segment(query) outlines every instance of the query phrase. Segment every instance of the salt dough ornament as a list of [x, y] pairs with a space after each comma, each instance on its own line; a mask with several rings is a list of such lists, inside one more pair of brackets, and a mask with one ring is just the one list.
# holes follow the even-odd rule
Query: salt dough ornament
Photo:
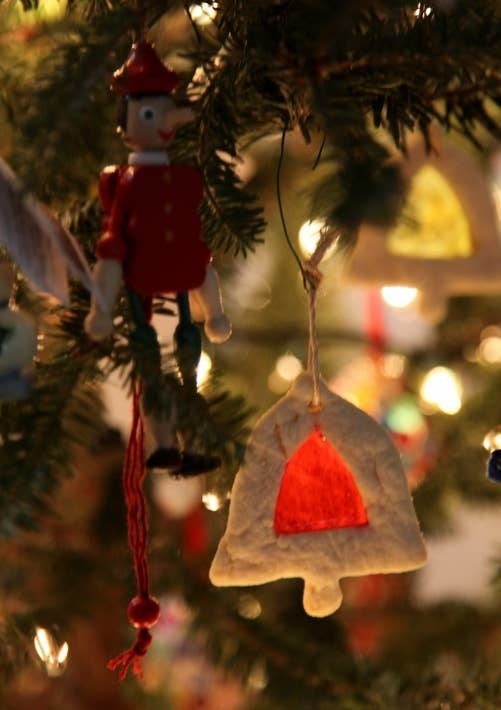
[[436, 132], [432, 132], [432, 151], [427, 154], [423, 141], [417, 139], [410, 142], [408, 154], [397, 160], [404, 178], [409, 184], [408, 202], [401, 219], [394, 229], [390, 230], [364, 223], [359, 232], [356, 247], [346, 265], [344, 274], [348, 282], [368, 286], [398, 285], [418, 288], [421, 313], [430, 321], [438, 322], [445, 316], [448, 297], [459, 295], [477, 295], [501, 292], [501, 250], [495, 206], [485, 177], [474, 158]]
[[314, 384], [312, 375], [306, 373], [299, 376], [288, 393], [261, 418], [253, 432], [243, 464], [237, 475], [233, 489], [226, 532], [220, 542], [209, 572], [211, 581], [218, 586], [255, 585], [283, 578], [302, 577], [305, 582], [303, 601], [305, 611], [312, 616], [321, 617], [333, 613], [341, 605], [342, 597], [339, 581], [342, 577], [410, 571], [421, 566], [426, 562], [426, 552], [413, 507], [399, 455], [386, 432], [369, 416], [329, 390], [323, 381], [319, 382], [320, 407], [310, 408]]

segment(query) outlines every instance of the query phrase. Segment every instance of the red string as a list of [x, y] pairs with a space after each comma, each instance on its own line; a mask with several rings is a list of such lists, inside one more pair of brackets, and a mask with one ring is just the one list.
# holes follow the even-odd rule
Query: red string
[[142, 389], [140, 383], [135, 383], [133, 393], [132, 425], [124, 463], [122, 481], [127, 512], [127, 521], [129, 545], [133, 555], [137, 589], [138, 594], [129, 607], [129, 621], [138, 628], [135, 642], [131, 648], [109, 661], [108, 668], [114, 670], [122, 666], [119, 672], [120, 681], [125, 678], [129, 669], [137, 676], [142, 678], [141, 659], [146, 653], [152, 639], [148, 630], [158, 619], [158, 603], [150, 596], [147, 554], [148, 525], [146, 501], [143, 489], [144, 478], [147, 472], [144, 459], [144, 425], [140, 408]]

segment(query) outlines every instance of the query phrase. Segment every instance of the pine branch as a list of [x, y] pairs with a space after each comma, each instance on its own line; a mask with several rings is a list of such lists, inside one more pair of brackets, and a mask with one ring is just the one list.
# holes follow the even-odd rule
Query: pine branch
[[[404, 603], [384, 609], [340, 611], [335, 617], [320, 621], [309, 618], [290, 601], [299, 597], [300, 591], [297, 584], [277, 582], [274, 591], [258, 587], [239, 591], [262, 600], [263, 610], [259, 619], [249, 620], [239, 616], [237, 599], [234, 592], [200, 590], [200, 598], [196, 585], [191, 585], [190, 601], [197, 610], [194, 626], [208, 636], [208, 648], [216, 663], [247, 680], [257, 663], [264, 669], [266, 688], [256, 699], [256, 707], [280, 708], [285, 705], [292, 710], [308, 707], [313, 710], [387, 708], [435, 708], [439, 702], [452, 702], [451, 707], [473, 708], [481, 697], [487, 710], [495, 710], [500, 679], [486, 672], [480, 650], [497, 615], [497, 610], [480, 611], [468, 605], [446, 603], [422, 610]], [[359, 661], [347, 649], [344, 637], [353, 622], [370, 625], [374, 622], [389, 627], [376, 659]], [[457, 664], [465, 670], [454, 680], [432, 669], [435, 662], [439, 664], [443, 654], [453, 654]], [[477, 663], [471, 664], [472, 653]]]
[[[192, 104], [198, 119], [182, 132], [173, 149], [174, 159], [191, 161], [195, 155], [204, 179], [205, 197], [200, 213], [204, 229], [204, 238], [213, 252], [224, 252], [233, 251], [235, 255], [241, 253], [245, 256], [248, 250], [253, 250], [260, 240], [259, 236], [265, 226], [261, 207], [256, 204], [256, 196], [241, 185], [234, 169], [234, 164], [238, 159], [238, 141], [242, 133], [235, 118], [234, 103], [238, 99], [235, 95], [235, 87], [238, 79], [231, 71], [228, 76], [218, 73], [217, 89], [211, 83]], [[217, 54], [212, 69], [206, 60], [203, 66], [207, 76], [212, 76], [219, 62]]]
[[2, 689], [24, 668], [30, 663], [30, 658], [28, 650], [28, 641], [24, 624], [19, 624], [13, 616], [7, 621], [2, 620], [0, 627], [0, 699]]
[[[60, 26], [58, 34], [53, 35], [49, 51], [41, 51], [36, 69], [35, 84], [25, 87], [22, 96], [18, 92], [15, 110], [16, 150], [12, 157], [13, 164], [27, 188], [49, 204], [60, 204], [71, 195], [85, 195], [96, 179], [104, 157], [110, 154], [110, 138], [113, 134], [113, 119], [114, 103], [109, 96], [109, 79], [118, 62], [117, 57], [125, 56], [130, 46], [129, 28], [134, 25], [135, 14], [127, 5], [121, 5], [104, 15], [95, 15], [92, 24], [72, 17]], [[33, 153], [38, 154], [37, 170], [33, 172], [31, 160]]]
[[[431, 15], [415, 16], [412, 3], [378, 3], [377, 10], [367, 8], [368, 3], [357, 4], [341, 19], [329, 2], [318, 0], [314, 3], [252, 3], [252, 7], [236, 2], [222, 3], [218, 23], [222, 48], [207, 72], [209, 83], [205, 90], [202, 112], [202, 156], [221, 148], [233, 156], [240, 137], [260, 135], [298, 126], [308, 141], [311, 128], [323, 130], [329, 138], [331, 158], [339, 164], [335, 175], [313, 197], [313, 204], [323, 201], [321, 193], [334, 195], [330, 208], [323, 211], [330, 223], [350, 232], [366, 219], [379, 224], [391, 224], [402, 206], [402, 187], [395, 169], [387, 166], [388, 152], [368, 133], [367, 118], [371, 114], [374, 124], [387, 130], [398, 147], [405, 149], [405, 133], [418, 128], [428, 140], [428, 124], [433, 120], [455, 128], [476, 142], [475, 131], [480, 126], [498, 137], [499, 123], [491, 108], [499, 103], [501, 80], [501, 20], [489, 4], [469, 9], [459, 5], [447, 13], [435, 7]], [[197, 61], [207, 67], [207, 55], [201, 52]], [[369, 205], [367, 195], [375, 196]]]
[[61, 326], [45, 332], [46, 342], [52, 339], [49, 360], [36, 362], [34, 387], [31, 396], [23, 402], [0, 402], [0, 428], [2, 444], [0, 448], [0, 536], [7, 537], [14, 535], [18, 527], [32, 528], [36, 523], [36, 517], [46, 506], [48, 498], [63, 472], [68, 470], [70, 457], [69, 444], [76, 441], [88, 443], [90, 437], [96, 434], [100, 426], [100, 405], [95, 387], [89, 385], [98, 375], [95, 353], [80, 348], [75, 339], [76, 322], [74, 313], [69, 312], [62, 316]]

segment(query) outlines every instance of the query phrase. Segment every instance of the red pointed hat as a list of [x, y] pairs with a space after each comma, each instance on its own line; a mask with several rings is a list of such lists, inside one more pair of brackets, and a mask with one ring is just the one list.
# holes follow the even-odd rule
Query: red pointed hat
[[126, 61], [121, 67], [114, 72], [111, 84], [111, 89], [121, 95], [148, 94], [170, 94], [180, 85], [180, 78], [173, 70], [165, 66], [156, 53], [152, 45], [142, 40], [133, 44]]

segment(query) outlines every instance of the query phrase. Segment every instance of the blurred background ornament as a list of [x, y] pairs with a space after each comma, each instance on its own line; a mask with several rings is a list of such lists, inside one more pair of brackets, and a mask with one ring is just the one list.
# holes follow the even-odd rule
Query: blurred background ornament
[[501, 425], [497, 425], [486, 434], [482, 443], [483, 447], [489, 452], [489, 456], [486, 473], [488, 479], [497, 483], [501, 483]]
[[153, 479], [153, 484], [152, 493], [153, 499], [161, 511], [170, 518], [174, 520], [182, 519], [190, 513], [201, 504], [204, 488], [203, 479], [198, 477], [192, 478], [173, 478], [167, 474], [158, 473]]
[[82, 250], [74, 238], [43, 204], [39, 203], [32, 195], [28, 194], [8, 165], [0, 157], [0, 244], [5, 247], [19, 268], [36, 289], [51, 295], [64, 304], [69, 305], [69, 296], [68, 273], [74, 278], [82, 283], [99, 303], [102, 299], [102, 295], [95, 282]]
[[10, 300], [14, 277], [13, 268], [6, 262], [1, 262], [0, 267], [0, 400], [16, 400], [23, 399], [29, 396], [31, 389], [31, 374], [33, 367], [33, 361], [37, 348], [37, 329], [35, 321], [26, 313], [12, 305]]
[[204, 481], [201, 477], [190, 478], [174, 478], [166, 473], [160, 473], [154, 476], [152, 486], [152, 496], [159, 509], [170, 519], [180, 521], [183, 554], [192, 555], [203, 554], [206, 550], [210, 539], [204, 514], [206, 507], [203, 502]]
[[434, 463], [434, 447], [427, 420], [419, 404], [418, 397], [406, 386], [406, 357], [394, 353], [388, 353], [377, 357], [366, 355], [360, 355], [344, 365], [330, 382], [330, 388], [335, 392], [360, 408], [379, 422], [387, 429], [400, 454], [409, 485], [413, 489], [421, 482]]
[[491, 451], [487, 466], [487, 477], [492, 481], [497, 483], [501, 483], [501, 450], [498, 449]]
[[356, 657], [375, 659], [383, 653], [385, 645], [393, 634], [398, 633], [399, 625], [399, 605], [409, 601], [411, 589], [411, 577], [407, 575], [379, 575], [375, 574], [357, 578], [348, 578], [344, 581], [345, 607], [343, 615], [343, 623], [345, 627], [347, 646]]
[[423, 314], [435, 323], [445, 316], [447, 298], [458, 295], [494, 294], [501, 292], [501, 249], [495, 205], [488, 182], [476, 160], [465, 150], [437, 132], [432, 130], [430, 152], [426, 150], [423, 138], [410, 139], [407, 155], [396, 159], [408, 184], [407, 204], [396, 226], [391, 229], [385, 229], [369, 224], [362, 224], [355, 248], [346, 265], [345, 276], [348, 282], [381, 287], [394, 286], [417, 289], [420, 308]]

